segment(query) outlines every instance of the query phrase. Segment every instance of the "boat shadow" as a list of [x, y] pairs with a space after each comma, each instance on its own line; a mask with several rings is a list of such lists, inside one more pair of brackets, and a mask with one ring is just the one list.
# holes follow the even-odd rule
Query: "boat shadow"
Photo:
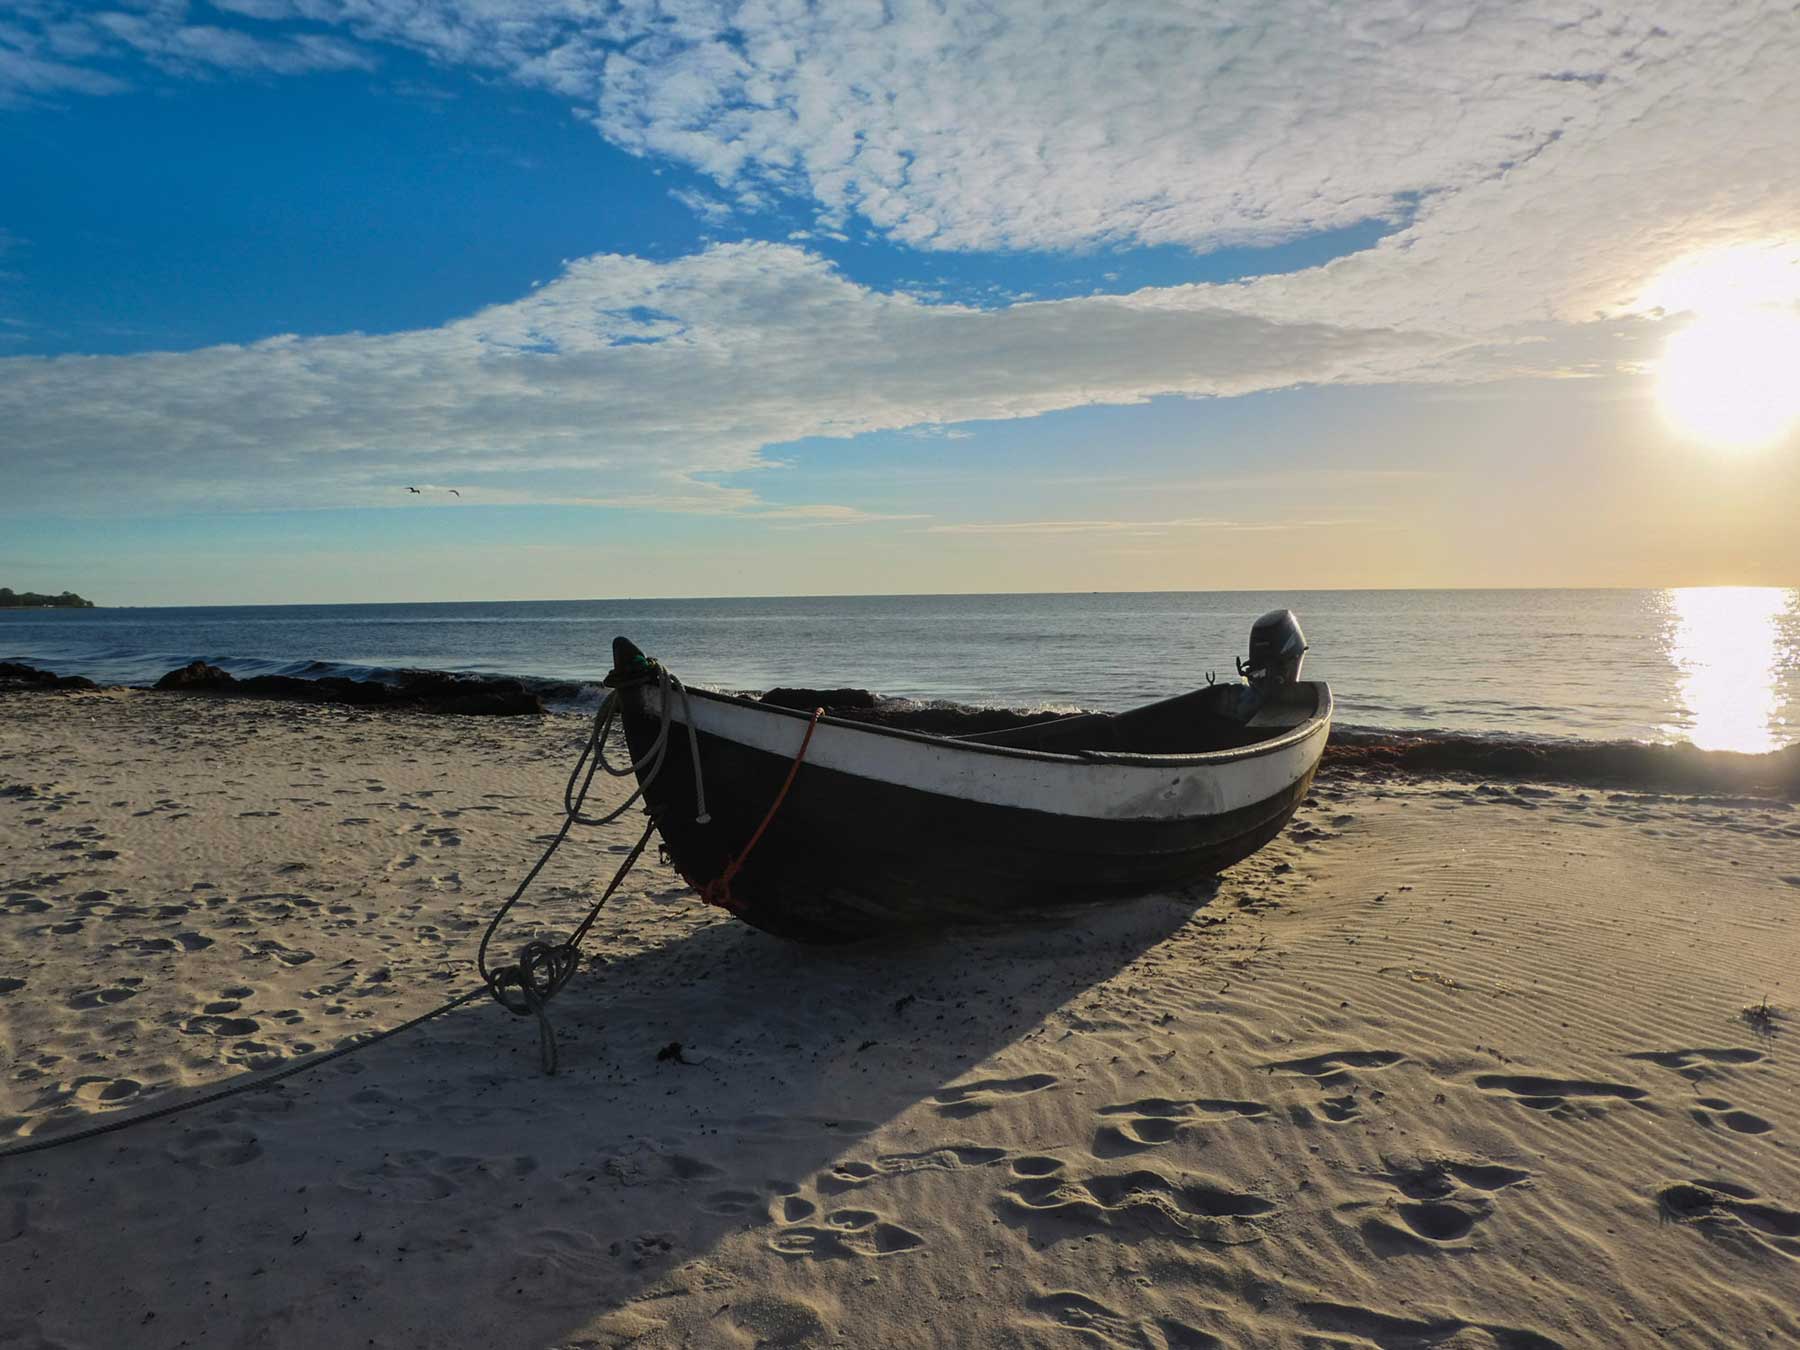
[[[114, 1223], [147, 1225], [140, 1187], [173, 1164], [183, 1170], [182, 1205], [217, 1235], [200, 1251], [164, 1221], [142, 1233], [145, 1288], [232, 1288], [231, 1318], [280, 1318], [283, 1344], [388, 1343], [396, 1327], [436, 1344], [545, 1346], [641, 1300], [729, 1281], [706, 1259], [724, 1242], [748, 1230], [780, 1260], [882, 1255], [924, 1242], [872, 1195], [845, 1196], [896, 1169], [992, 1165], [1003, 1158], [982, 1118], [1057, 1084], [1025, 1051], [988, 1063], [1021, 1041], [1070, 1031], [1058, 1013], [1190, 922], [1216, 886], [1063, 918], [1029, 929], [975, 930], [821, 950], [784, 943], [732, 921], [703, 918], [682, 938], [654, 941], [670, 924], [647, 898], [610, 919], [591, 943], [616, 955], [591, 962], [553, 1005], [562, 1069], [554, 1078], [539, 1073], [535, 1024], [478, 1001], [290, 1084], [119, 1137], [100, 1192], [86, 1185], [105, 1143], [44, 1157], [45, 1201], [80, 1206], [88, 1233]], [[245, 1275], [268, 1255], [270, 1228], [300, 1233], [316, 1266], [259, 1289]], [[869, 1135], [919, 1106], [944, 1120], [915, 1141]], [[61, 1260], [100, 1260], [76, 1232], [58, 1249]], [[172, 1331], [187, 1325], [178, 1306], [157, 1322]]]

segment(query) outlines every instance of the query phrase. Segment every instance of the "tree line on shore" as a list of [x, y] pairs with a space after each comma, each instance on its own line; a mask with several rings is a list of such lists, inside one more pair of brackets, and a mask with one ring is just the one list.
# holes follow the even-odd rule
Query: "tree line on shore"
[[6, 587], [0, 587], [0, 607], [43, 607], [88, 608], [95, 607], [95, 603], [67, 590], [58, 596], [31, 592], [16, 592]]

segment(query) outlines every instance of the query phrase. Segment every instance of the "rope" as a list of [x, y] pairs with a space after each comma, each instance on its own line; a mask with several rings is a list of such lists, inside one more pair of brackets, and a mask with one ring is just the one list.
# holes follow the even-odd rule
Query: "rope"
[[[655, 666], [662, 707], [657, 735], [640, 758], [617, 767], [606, 758], [605, 744], [620, 705], [620, 685], [611, 689], [596, 711], [594, 724], [564, 788], [564, 821], [540, 857], [493, 916], [477, 949], [477, 967], [491, 996], [514, 1015], [536, 1017], [540, 1033], [540, 1063], [547, 1076], [558, 1072], [558, 1044], [546, 1007], [578, 969], [580, 944], [603, 908], [638, 861], [657, 825], [651, 819], [606, 888], [570, 937], [560, 942], [527, 941], [513, 964], [490, 968], [487, 961], [489, 946], [502, 922], [564, 841], [574, 825], [599, 826], [616, 820], [650, 788], [666, 762], [674, 710], [674, 694], [680, 694], [693, 769], [699, 824], [708, 823], [696, 728], [687, 689], [665, 667]], [[604, 816], [586, 817], [581, 811], [596, 775], [603, 770], [614, 778], [637, 774], [638, 786], [624, 802]], [[623, 683], [644, 683], [647, 679], [634, 679]]]
[[825, 711], [823, 707], [815, 707], [800, 745], [783, 783], [758, 827], [743, 848], [718, 877], [706, 883], [701, 893], [705, 903], [723, 908], [734, 914], [739, 913], [739, 905], [731, 893], [731, 882], [745, 863], [782, 806], [804, 760], [815, 729]]
[[[124, 1115], [101, 1124], [1, 1149], [0, 1161], [73, 1144], [211, 1105], [230, 1098], [263, 1089], [385, 1041], [488, 993], [515, 1015], [535, 1015], [540, 1028], [540, 1060], [546, 1074], [554, 1074], [558, 1066], [557, 1040], [544, 1006], [575, 972], [580, 945], [601, 911], [642, 855], [656, 826], [651, 819], [596, 903], [566, 941], [555, 944], [538, 940], [525, 944], [515, 965], [490, 969], [486, 963], [487, 950], [500, 923], [551, 858], [575, 824], [604, 825], [622, 816], [654, 780], [665, 762], [673, 713], [672, 694], [679, 693], [688, 730], [700, 824], [708, 823], [696, 730], [686, 687], [667, 670], [657, 666], [663, 708], [657, 736], [642, 757], [624, 766], [614, 766], [605, 757], [604, 743], [618, 712], [619, 694], [615, 686], [597, 709], [594, 724], [564, 790], [564, 819], [554, 838], [489, 924], [478, 949], [477, 962], [484, 984], [398, 1025], [264, 1075], [238, 1080], [211, 1092], [170, 1105]], [[600, 818], [580, 814], [594, 778], [602, 767], [615, 778], [641, 771], [638, 789], [618, 807]]]
[[391, 1028], [248, 1081], [239, 1080], [212, 1092], [171, 1105], [130, 1114], [101, 1124], [0, 1150], [0, 1161], [56, 1148], [199, 1108], [239, 1095], [268, 1088], [281, 1081], [318, 1068], [334, 1060], [365, 1049], [433, 1019], [480, 996], [485, 990], [477, 987], [438, 1007]]

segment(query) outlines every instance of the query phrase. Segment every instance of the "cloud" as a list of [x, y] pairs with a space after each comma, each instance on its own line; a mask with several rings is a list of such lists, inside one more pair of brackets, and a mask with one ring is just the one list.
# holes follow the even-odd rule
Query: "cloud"
[[669, 196], [674, 200], [696, 214], [709, 226], [720, 226], [733, 216], [733, 209], [729, 204], [698, 190], [686, 188], [670, 189]]
[[1800, 205], [1800, 9], [1786, 3], [1660, 0], [1624, 7], [1567, 0], [1472, 0], [1453, 14], [1423, 0], [1341, 7], [1255, 3], [1096, 5], [1047, 0], [968, 7], [631, 0], [599, 10], [583, 0], [233, 0], [248, 47], [166, 2], [109, 17], [30, 0], [0, 34], [0, 53], [74, 72], [128, 50], [167, 69], [278, 69], [365, 58], [370, 44], [390, 42], [559, 93], [619, 145], [709, 175], [718, 188], [689, 202], [704, 215], [777, 193], [806, 200], [832, 236], [857, 223], [923, 249], [1264, 244], [1376, 217], [1395, 226], [1376, 246], [1297, 273], [977, 310], [859, 286], [798, 246], [735, 244], [665, 263], [612, 255], [583, 259], [525, 298], [431, 330], [374, 337], [353, 334], [130, 357], [0, 360], [0, 416], [15, 447], [8, 488], [24, 508], [102, 500], [354, 503], [426, 474], [521, 500], [605, 499], [687, 511], [722, 502], [708, 479], [768, 466], [763, 448], [803, 437], [931, 427], [1169, 395], [1227, 396], [1300, 384], [1578, 377], [1641, 363], [1654, 323], [1655, 277], [1697, 250], [1791, 236]]
[[[338, 25], [365, 41], [403, 44], [443, 62], [488, 68], [567, 98], [616, 144], [707, 173], [728, 193], [809, 197], [830, 229], [857, 217], [899, 242], [932, 249], [1079, 248], [1102, 244], [1260, 245], [1373, 219], [1403, 223], [1561, 147], [1664, 104], [1706, 103], [1668, 138], [1630, 137], [1653, 168], [1692, 164], [1709, 149], [1740, 164], [1772, 144], [1792, 150], [1796, 11], [1781, 0], [1657, 0], [1629, 5], [1548, 0], [1472, 0], [1450, 12], [1426, 0], [1334, 7], [1232, 0], [1201, 7], [1165, 0], [1107, 7], [1076, 0], [944, 5], [905, 0], [882, 6], [761, 0], [637, 0], [597, 9], [589, 0], [227, 0], [227, 7], [260, 20]], [[1583, 183], [1599, 213], [1630, 170], [1621, 165]], [[160, 4], [144, 23], [170, 25], [184, 6]], [[1770, 164], [1754, 183], [1780, 181]]]
[[103, 95], [119, 92], [126, 87], [124, 82], [110, 75], [55, 56], [40, 35], [13, 24], [0, 23], [0, 107], [23, 106], [62, 94]]
[[1422, 332], [1355, 330], [1319, 323], [1277, 323], [1204, 305], [1101, 296], [988, 310], [926, 303], [854, 284], [817, 256], [790, 245], [728, 244], [664, 264], [614, 254], [585, 259], [526, 297], [435, 329], [376, 336], [278, 337], [247, 345], [119, 357], [11, 358], [0, 362], [0, 424], [9, 427], [9, 500], [21, 509], [77, 505], [224, 502], [336, 505], [380, 499], [397, 485], [424, 479], [548, 500], [579, 496], [663, 500], [704, 491], [700, 478], [763, 467], [762, 447], [804, 438], [1022, 416], [1090, 403], [1130, 403], [1165, 394], [1225, 395], [1308, 382], [1428, 378], [1432, 362], [1455, 360], [1462, 344]]
[[[191, 21], [192, 7], [183, 0], [152, 0], [112, 10], [51, 0], [18, 0], [9, 21], [0, 21], [0, 106], [33, 103], [58, 94], [115, 95], [132, 86], [115, 70], [123, 63], [139, 60], [162, 72], [181, 76], [254, 73], [290, 75], [316, 71], [375, 68], [373, 55], [341, 36], [309, 29], [268, 33]], [[295, 7], [242, 0], [212, 8], [259, 19], [303, 17]]]
[[167, 23], [155, 15], [111, 12], [92, 16], [92, 25], [161, 68], [178, 74], [210, 70], [291, 75], [315, 71], [374, 68], [375, 62], [366, 51], [331, 35], [307, 32], [265, 37], [240, 30], [205, 24]]
[[[75, 78], [84, 52], [95, 61], [126, 44], [157, 64], [281, 69], [367, 61], [366, 44], [392, 43], [555, 92], [622, 147], [707, 174], [739, 206], [783, 195], [810, 201], [826, 234], [857, 220], [900, 243], [931, 249], [1076, 249], [1096, 246], [1268, 244], [1376, 218], [1396, 227], [1378, 247], [1325, 268], [1259, 281], [1206, 302], [1274, 319], [1467, 331], [1625, 312], [1655, 272], [1693, 248], [1788, 234], [1800, 202], [1800, 10], [1786, 0], [1471, 0], [1449, 12], [1429, 0], [1341, 6], [1230, 0], [1202, 7], [1172, 0], [1097, 7], [1088, 0], [1002, 0], [977, 6], [901, 0], [882, 6], [758, 0], [344, 0], [222, 0], [255, 30], [197, 26], [183, 0], [154, 0], [125, 14], [49, 0], [23, 0], [4, 41]], [[727, 201], [684, 188], [682, 199], [715, 224]], [[348, 46], [323, 31], [329, 25], [366, 45]]]

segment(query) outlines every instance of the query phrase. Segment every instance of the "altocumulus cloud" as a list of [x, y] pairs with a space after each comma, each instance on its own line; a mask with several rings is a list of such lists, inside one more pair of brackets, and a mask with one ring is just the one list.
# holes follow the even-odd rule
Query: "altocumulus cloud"
[[669, 263], [590, 257], [529, 297], [427, 332], [270, 341], [180, 354], [0, 362], [0, 400], [23, 504], [116, 497], [352, 501], [407, 474], [478, 482], [517, 499], [596, 495], [687, 510], [753, 506], [697, 477], [761, 466], [762, 447], [801, 437], [1000, 417], [1167, 394], [1227, 395], [1300, 383], [1460, 379], [1605, 368], [1621, 356], [1590, 321], [1631, 319], [1656, 273], [1696, 249], [1787, 234], [1800, 208], [1800, 8], [1776, 1], [1672, 0], [1623, 6], [1538, 0], [1442, 5], [1134, 4], [1107, 8], [1052, 0], [973, 6], [625, 1], [597, 13], [583, 0], [220, 0], [260, 29], [245, 49], [200, 36], [185, 4], [151, 4], [122, 26], [79, 8], [29, 0], [0, 36], [0, 89], [11, 51], [29, 83], [124, 80], [121, 52], [166, 65], [288, 51], [294, 63], [351, 64], [392, 43], [557, 92], [619, 145], [709, 173], [723, 197], [752, 205], [775, 193], [812, 202], [826, 231], [859, 221], [905, 244], [938, 249], [1271, 242], [1372, 217], [1396, 222], [1378, 246], [1317, 269], [1223, 286], [1184, 286], [979, 312], [861, 288], [792, 246], [732, 245]]

